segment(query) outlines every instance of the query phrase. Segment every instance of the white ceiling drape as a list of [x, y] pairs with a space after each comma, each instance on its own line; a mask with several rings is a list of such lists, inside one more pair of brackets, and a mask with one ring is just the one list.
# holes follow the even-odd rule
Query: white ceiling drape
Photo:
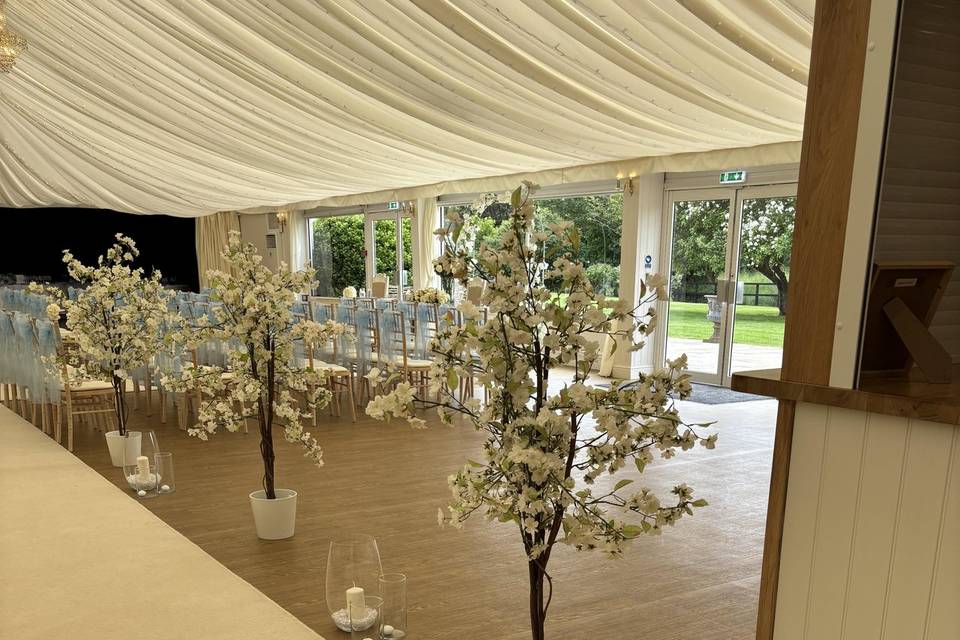
[[29, 46], [12, 73], [0, 77], [0, 204], [10, 206], [78, 205], [187, 216], [331, 198], [367, 192], [621, 160], [782, 143], [800, 140], [814, 0], [243, 0], [7, 0], [8, 26], [28, 38]]

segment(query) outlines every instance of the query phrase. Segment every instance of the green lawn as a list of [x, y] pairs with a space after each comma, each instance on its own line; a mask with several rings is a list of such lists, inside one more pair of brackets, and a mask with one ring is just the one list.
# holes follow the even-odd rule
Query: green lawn
[[[784, 334], [784, 318], [779, 316], [777, 308], [769, 307], [739, 306], [736, 312], [736, 320], [734, 326], [734, 342], [738, 344], [748, 344], [762, 346], [782, 346]], [[668, 333], [670, 337], [697, 339], [705, 339], [711, 337], [714, 324], [706, 319], [707, 303], [670, 302]]]

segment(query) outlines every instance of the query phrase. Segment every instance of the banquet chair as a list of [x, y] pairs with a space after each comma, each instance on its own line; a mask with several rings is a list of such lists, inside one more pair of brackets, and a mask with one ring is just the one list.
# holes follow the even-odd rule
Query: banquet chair
[[[327, 384], [332, 394], [332, 401], [330, 407], [331, 413], [338, 417], [342, 415], [342, 407], [341, 396], [346, 392], [352, 420], [356, 423], [355, 383], [354, 368], [340, 364], [340, 337], [331, 337], [327, 344], [311, 344], [307, 346], [307, 357], [301, 361], [301, 365], [310, 369], [324, 373], [327, 379]], [[318, 418], [316, 410], [313, 410], [313, 422], [316, 427]]]
[[[65, 415], [67, 430], [67, 450], [73, 451], [75, 422], [79, 418], [96, 426], [116, 426], [115, 395], [111, 381], [89, 380], [70, 382], [75, 375], [75, 370], [67, 362], [80, 360], [79, 348], [73, 344], [61, 343], [60, 386], [61, 408], [55, 418], [55, 437], [59, 443], [61, 439], [60, 410]], [[128, 379], [124, 391], [127, 394], [133, 387]]]
[[378, 362], [382, 365], [392, 365], [400, 370], [403, 379], [407, 381], [418, 390], [421, 398], [425, 398], [427, 394], [429, 385], [428, 374], [433, 363], [429, 360], [414, 358], [415, 343], [409, 331], [406, 318], [403, 312], [399, 311], [384, 310], [377, 312], [379, 323], [379, 343]]

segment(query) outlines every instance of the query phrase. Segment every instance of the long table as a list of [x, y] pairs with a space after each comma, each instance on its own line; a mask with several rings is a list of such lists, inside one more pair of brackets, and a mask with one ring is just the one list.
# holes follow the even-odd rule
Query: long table
[[[222, 565], [22, 418], [0, 405], [0, 638], [14, 640], [127, 640], [142, 639], [241, 640], [324, 640], [285, 610]], [[158, 499], [176, 500], [176, 494]]]

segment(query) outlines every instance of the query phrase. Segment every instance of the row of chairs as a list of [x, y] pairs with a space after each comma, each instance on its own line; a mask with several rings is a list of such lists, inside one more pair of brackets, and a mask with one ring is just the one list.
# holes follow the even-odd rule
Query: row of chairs
[[82, 421], [104, 430], [116, 428], [114, 389], [111, 382], [96, 380], [74, 381], [75, 374], [66, 363], [71, 361], [69, 350], [76, 348], [63, 341], [58, 326], [45, 317], [38, 317], [17, 311], [0, 310], [0, 399], [5, 405], [53, 436], [58, 442], [62, 442], [62, 426], [66, 423], [68, 450], [73, 450], [75, 424]]

